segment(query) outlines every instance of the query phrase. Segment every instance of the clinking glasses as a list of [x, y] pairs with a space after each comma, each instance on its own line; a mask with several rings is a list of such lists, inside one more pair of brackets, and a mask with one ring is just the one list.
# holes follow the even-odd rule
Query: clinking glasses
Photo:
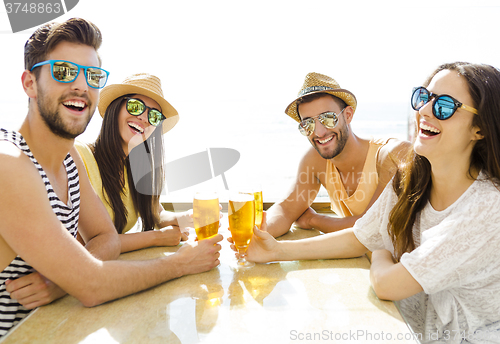
[[128, 113], [134, 116], [139, 116], [147, 110], [145, 109], [149, 109], [148, 114], [148, 121], [152, 126], [156, 126], [160, 125], [161, 121], [167, 118], [158, 110], [147, 106], [142, 100], [135, 98], [126, 97], [125, 99], [127, 100], [126, 107]]
[[478, 111], [474, 108], [463, 104], [454, 98], [448, 95], [437, 95], [429, 91], [423, 87], [416, 87], [413, 91], [411, 99], [411, 104], [413, 109], [417, 111], [420, 109], [432, 99], [434, 98], [432, 106], [432, 112], [435, 117], [441, 120], [446, 120], [453, 116], [457, 109], [461, 108], [465, 110], [474, 114], [478, 114]]
[[37, 67], [44, 66], [42, 65], [50, 64], [51, 68], [51, 74], [54, 80], [63, 83], [70, 83], [76, 80], [79, 74], [81, 69], [83, 69], [85, 74], [87, 85], [92, 88], [99, 89], [104, 87], [107, 81], [109, 74], [109, 72], [98, 67], [83, 66], [72, 62], [61, 60], [48, 60], [35, 64], [30, 71]]
[[315, 128], [315, 118], [317, 118], [320, 123], [327, 128], [331, 129], [335, 128], [338, 122], [339, 115], [346, 109], [344, 107], [338, 115], [334, 112], [326, 112], [321, 114], [317, 116], [308, 118], [300, 122], [298, 128], [301, 134], [305, 136], [310, 136], [314, 132]]

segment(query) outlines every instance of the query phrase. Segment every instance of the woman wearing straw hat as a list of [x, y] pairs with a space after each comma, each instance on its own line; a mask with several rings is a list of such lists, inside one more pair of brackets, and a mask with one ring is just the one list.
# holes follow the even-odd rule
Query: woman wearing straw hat
[[[84, 162], [92, 185], [107, 209], [121, 238], [123, 252], [154, 246], [169, 246], [176, 245], [182, 240], [187, 240], [188, 231], [178, 224], [185, 226], [192, 223], [190, 212], [178, 213], [165, 212], [158, 200], [163, 186], [163, 158], [162, 135], [174, 127], [178, 120], [177, 111], [164, 99], [160, 79], [150, 74], [141, 73], [129, 76], [120, 84], [115, 84], [105, 87], [100, 94], [98, 109], [103, 119], [101, 131], [95, 143], [87, 145], [80, 143], [75, 144]], [[142, 232], [126, 234], [137, 222], [139, 216], [142, 223]]]

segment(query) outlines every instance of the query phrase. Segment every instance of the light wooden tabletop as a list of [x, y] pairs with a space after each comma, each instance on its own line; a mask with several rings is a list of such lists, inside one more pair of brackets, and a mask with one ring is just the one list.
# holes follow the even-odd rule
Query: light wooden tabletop
[[[208, 272], [180, 278], [139, 293], [92, 308], [85, 308], [75, 297], [67, 296], [35, 311], [1, 340], [1, 344], [20, 343], [192, 343], [205, 342], [230, 343], [313, 343], [317, 342], [366, 343], [415, 343], [410, 331], [393, 303], [379, 300], [370, 286], [369, 275], [370, 264], [366, 256], [350, 259], [298, 261], [263, 264], [244, 270], [232, 268], [235, 258], [225, 238], [222, 243], [221, 265]], [[162, 247], [141, 250], [120, 255], [120, 259], [149, 259], [171, 254], [176, 251], [177, 247]], [[288, 240], [320, 235], [318, 231], [295, 228], [280, 239]], [[223, 226], [220, 232], [227, 238], [230, 233]], [[195, 234], [191, 232], [189, 240], [194, 240]]]

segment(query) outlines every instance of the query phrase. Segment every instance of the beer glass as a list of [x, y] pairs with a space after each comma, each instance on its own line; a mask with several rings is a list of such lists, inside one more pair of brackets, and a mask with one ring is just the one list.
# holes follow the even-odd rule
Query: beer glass
[[256, 265], [252, 262], [248, 262], [244, 257], [251, 240], [253, 233], [253, 229], [255, 225], [255, 202], [253, 193], [251, 190], [247, 191], [232, 191], [229, 196], [228, 213], [229, 227], [234, 244], [240, 255], [240, 257], [237, 262], [237, 268], [243, 268], [250, 267]]
[[193, 222], [198, 240], [201, 240], [209, 238], [218, 234], [219, 222], [220, 217], [219, 214], [220, 209], [219, 206], [218, 194], [214, 192], [199, 192], [195, 194], [193, 202]]
[[256, 185], [253, 187], [253, 191], [255, 203], [255, 225], [259, 228], [257, 229], [261, 229], [262, 220], [263, 212], [263, 202], [262, 189], [260, 185]]

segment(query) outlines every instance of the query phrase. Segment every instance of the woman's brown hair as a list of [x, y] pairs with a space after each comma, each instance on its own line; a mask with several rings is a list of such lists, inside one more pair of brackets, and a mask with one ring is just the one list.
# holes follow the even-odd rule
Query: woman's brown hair
[[[478, 110], [478, 115], [473, 118], [472, 126], [477, 126], [484, 138], [476, 142], [470, 157], [469, 174], [473, 171], [483, 171], [487, 177], [495, 183], [498, 188], [500, 176], [500, 71], [492, 66], [480, 64], [473, 64], [461, 62], [440, 65], [429, 77], [423, 85], [427, 87], [434, 76], [442, 70], [454, 70], [466, 80], [474, 104], [469, 104]], [[413, 226], [418, 214], [428, 202], [432, 185], [431, 174], [431, 165], [427, 159], [411, 150], [408, 154], [406, 160], [399, 168], [393, 180], [393, 187], [398, 199], [390, 214], [388, 227], [388, 231], [393, 243], [395, 255], [398, 261], [405, 252], [410, 252], [416, 248], [413, 236]]]
[[[100, 133], [92, 148], [99, 170], [102, 181], [103, 192], [114, 213], [114, 223], [118, 233], [122, 233], [127, 222], [128, 212], [121, 197], [124, 193], [125, 183], [124, 174], [125, 168], [128, 176], [128, 182], [134, 206], [142, 220], [142, 230], [147, 231], [159, 226], [159, 218], [160, 208], [159, 199], [163, 186], [164, 175], [163, 170], [163, 159], [162, 126], [157, 127], [149, 138], [140, 145], [135, 147], [127, 157], [123, 151], [118, 124], [118, 115], [127, 97], [132, 95], [125, 95], [114, 100], [108, 107], [104, 116]], [[139, 169], [147, 169], [146, 173], [137, 173], [136, 165]], [[134, 175], [144, 175], [138, 180], [134, 180]], [[135, 167], [132, 170], [131, 161]]]

